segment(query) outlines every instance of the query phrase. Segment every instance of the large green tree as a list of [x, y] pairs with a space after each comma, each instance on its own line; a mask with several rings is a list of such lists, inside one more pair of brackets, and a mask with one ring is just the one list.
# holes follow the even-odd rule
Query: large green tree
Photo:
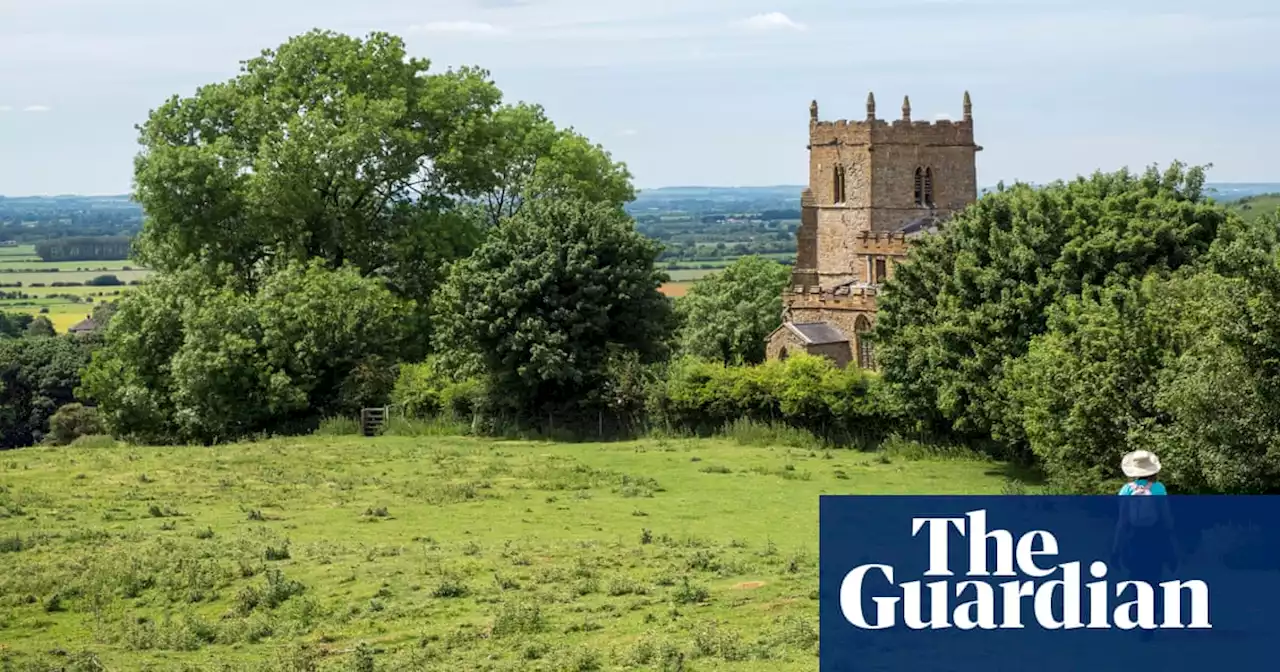
[[289, 262], [319, 259], [333, 269], [350, 263], [363, 274], [383, 277], [395, 292], [425, 305], [448, 262], [471, 252], [485, 229], [534, 199], [576, 197], [617, 206], [633, 197], [629, 172], [600, 148], [570, 130], [557, 128], [536, 105], [503, 105], [501, 93], [482, 69], [466, 68], [432, 73], [426, 60], [409, 57], [400, 38], [378, 32], [362, 39], [314, 30], [244, 63], [238, 77], [201, 87], [192, 97], [174, 97], [153, 111], [139, 130], [142, 149], [135, 166], [136, 197], [148, 214], [137, 246], [140, 259], [162, 273], [197, 267], [213, 282], [248, 290]]
[[700, 281], [691, 288], [687, 295], [676, 301], [681, 321], [679, 344], [682, 352], [706, 359], [720, 361], [726, 364], [756, 364], [765, 360], [765, 339], [779, 324], [782, 305], [782, 293], [790, 276], [789, 267], [759, 256], [740, 257], [722, 271]]
[[1006, 369], [1026, 352], [1032, 338], [1046, 331], [1048, 308], [1089, 288], [1123, 284], [1151, 273], [1164, 274], [1198, 262], [1221, 235], [1242, 225], [1239, 219], [1205, 198], [1203, 169], [1174, 164], [1162, 173], [1154, 167], [1139, 175], [1121, 170], [1037, 188], [1021, 184], [989, 194], [950, 220], [940, 234], [922, 239], [886, 287], [876, 331], [879, 363], [906, 405], [920, 414], [917, 418], [936, 427], [977, 435], [993, 433], [1013, 445], [1024, 445], [1018, 420], [1006, 421], [1008, 405], [1000, 383]]
[[657, 290], [666, 277], [654, 264], [661, 246], [635, 231], [632, 220], [618, 207], [572, 200], [527, 203], [517, 215], [501, 223], [474, 254], [456, 264], [435, 300], [439, 343], [454, 361], [471, 361], [486, 379], [496, 401], [510, 404], [512, 412], [527, 414], [561, 411], [588, 398], [602, 387], [611, 358], [620, 351], [633, 351], [648, 361], [664, 357], [674, 320], [671, 301]]

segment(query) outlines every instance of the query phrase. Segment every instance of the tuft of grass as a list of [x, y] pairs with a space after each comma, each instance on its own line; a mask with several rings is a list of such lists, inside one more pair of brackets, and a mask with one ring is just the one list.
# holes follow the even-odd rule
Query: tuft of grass
[[361, 428], [359, 420], [355, 418], [345, 417], [331, 417], [321, 421], [318, 428], [314, 432], [316, 436], [339, 437], [357, 436], [361, 434]]
[[810, 432], [780, 423], [763, 423], [748, 419], [739, 419], [726, 425], [721, 431], [724, 436], [742, 445], [760, 447], [778, 446], [809, 450], [821, 450], [825, 448], [825, 442]]

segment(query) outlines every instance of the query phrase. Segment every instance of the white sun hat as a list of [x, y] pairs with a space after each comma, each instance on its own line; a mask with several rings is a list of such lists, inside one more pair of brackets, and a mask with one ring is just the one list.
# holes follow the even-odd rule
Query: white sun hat
[[1126, 476], [1132, 478], [1141, 478], [1151, 476], [1157, 473], [1162, 469], [1159, 459], [1154, 453], [1144, 450], [1139, 450], [1128, 453], [1122, 458], [1121, 469]]

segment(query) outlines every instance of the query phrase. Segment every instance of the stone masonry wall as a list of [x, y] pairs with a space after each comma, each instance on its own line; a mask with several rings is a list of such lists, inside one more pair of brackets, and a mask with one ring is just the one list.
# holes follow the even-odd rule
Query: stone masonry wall
[[843, 208], [819, 208], [817, 212], [817, 232], [816, 243], [819, 284], [829, 287], [857, 278], [859, 253], [857, 246], [858, 234], [869, 229], [870, 210], [865, 209]]
[[789, 329], [784, 328], [776, 331], [771, 337], [766, 346], [766, 358], [769, 360], [776, 360], [781, 359], [782, 351], [785, 349], [789, 355], [798, 352], [805, 352], [804, 342], [793, 332]]

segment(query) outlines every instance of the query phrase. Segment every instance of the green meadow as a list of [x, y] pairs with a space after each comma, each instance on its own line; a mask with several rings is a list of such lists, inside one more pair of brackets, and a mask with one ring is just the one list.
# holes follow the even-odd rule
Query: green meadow
[[891, 442], [877, 452], [831, 451], [788, 437], [644, 440], [602, 445], [504, 441], [428, 435], [415, 436], [318, 436], [211, 447], [136, 447], [90, 436], [69, 448], [36, 448], [0, 455], [0, 663], [13, 670], [813, 670], [817, 662], [818, 496], [845, 493], [998, 493], [1008, 487], [1005, 467], [963, 454], [947, 459], [913, 444]]

